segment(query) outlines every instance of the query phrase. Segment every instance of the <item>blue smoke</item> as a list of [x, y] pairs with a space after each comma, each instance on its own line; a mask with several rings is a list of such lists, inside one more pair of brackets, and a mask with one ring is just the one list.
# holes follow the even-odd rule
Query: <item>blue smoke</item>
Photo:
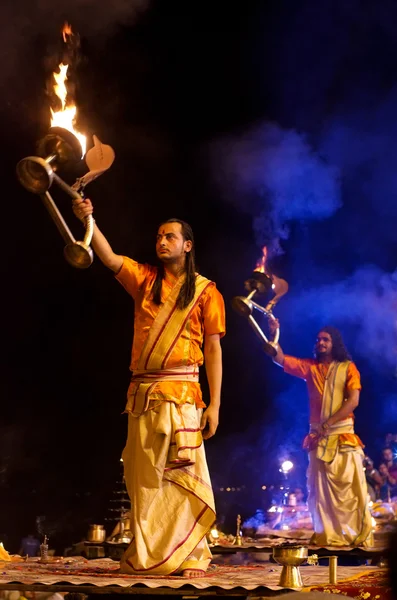
[[[289, 309], [283, 317], [287, 330], [311, 331], [313, 338], [322, 325], [331, 324], [340, 328], [347, 338], [347, 344], [355, 357], [365, 359], [377, 373], [396, 370], [397, 361], [397, 272], [384, 270], [383, 265], [390, 262], [388, 250], [391, 242], [395, 242], [395, 230], [397, 218], [397, 179], [393, 166], [396, 161], [387, 132], [385, 116], [390, 117], [390, 102], [386, 102], [366, 133], [364, 123], [370, 120], [368, 114], [359, 113], [349, 126], [342, 126], [342, 120], [326, 125], [320, 142], [321, 156], [311, 149], [305, 137], [291, 130], [286, 131], [274, 124], [266, 124], [240, 136], [218, 142], [213, 153], [214, 172], [218, 172], [217, 182], [228, 199], [252, 214], [258, 242], [267, 244], [277, 250], [282, 239], [288, 254], [290, 292], [281, 303]], [[288, 240], [290, 224], [296, 222], [293, 239]], [[368, 263], [364, 260], [372, 256], [383, 266]], [[343, 185], [343, 207], [341, 181]]]
[[279, 239], [286, 239], [288, 235], [288, 224], [293, 221], [310, 220], [319, 220], [329, 217], [341, 206], [339, 178], [338, 169], [332, 166], [313, 151], [304, 135], [299, 134], [292, 130], [285, 130], [273, 123], [266, 123], [240, 136], [230, 137], [215, 143], [212, 149], [214, 169], [218, 186], [225, 197], [253, 215], [258, 244], [269, 245], [274, 249], [279, 248]]
[[331, 281], [326, 271], [322, 274], [323, 280], [318, 280], [317, 284], [306, 288], [302, 281], [288, 299], [290, 311], [285, 315], [284, 322], [287, 328], [310, 329], [314, 335], [324, 325], [333, 324], [346, 333], [349, 348], [355, 359], [365, 359], [373, 370], [388, 371], [395, 369], [397, 362], [397, 320], [397, 273], [390, 274], [384, 273], [377, 265], [360, 266], [351, 276]]

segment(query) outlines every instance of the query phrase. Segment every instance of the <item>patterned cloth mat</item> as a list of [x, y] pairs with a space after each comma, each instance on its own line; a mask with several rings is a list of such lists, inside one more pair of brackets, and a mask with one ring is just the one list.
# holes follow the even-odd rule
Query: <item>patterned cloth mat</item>
[[392, 600], [393, 598], [387, 571], [386, 569], [378, 569], [371, 572], [367, 572], [358, 577], [346, 580], [333, 585], [310, 586], [301, 591], [316, 591], [342, 595], [351, 597], [357, 600]]
[[[115, 586], [127, 587], [141, 585], [153, 588], [163, 587], [178, 588], [188, 585], [198, 589], [203, 589], [215, 586], [228, 590], [239, 587], [250, 590], [260, 587], [265, 587], [272, 590], [283, 590], [278, 586], [281, 570], [280, 566], [269, 563], [258, 565], [211, 565], [206, 574], [198, 578], [190, 579], [179, 576], [155, 576], [125, 575], [119, 573], [119, 563], [108, 559], [87, 560], [81, 557], [72, 557], [46, 564], [39, 563], [39, 559], [30, 559], [25, 562], [0, 562], [0, 584], [17, 583], [24, 585], [40, 584], [51, 585], [63, 583], [76, 585]], [[304, 586], [326, 586], [329, 580], [329, 574], [328, 567], [314, 566], [304, 566], [300, 568]], [[354, 578], [362, 575], [363, 567], [338, 567], [338, 581]], [[366, 567], [365, 573], [381, 572], [378, 567]]]

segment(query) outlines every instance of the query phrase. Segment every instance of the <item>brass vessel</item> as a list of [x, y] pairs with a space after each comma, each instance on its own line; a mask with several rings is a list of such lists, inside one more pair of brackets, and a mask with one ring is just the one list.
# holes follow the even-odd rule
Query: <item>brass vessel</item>
[[282, 570], [279, 583], [279, 586], [289, 588], [299, 588], [303, 587], [301, 575], [299, 570], [299, 566], [306, 562], [308, 557], [308, 551], [307, 547], [301, 546], [294, 546], [286, 547], [281, 546], [273, 548], [273, 558], [278, 564], [282, 566]]
[[106, 536], [106, 532], [103, 525], [93, 524], [89, 526], [89, 529], [87, 537], [87, 541], [94, 543], [103, 543], [105, 540]]

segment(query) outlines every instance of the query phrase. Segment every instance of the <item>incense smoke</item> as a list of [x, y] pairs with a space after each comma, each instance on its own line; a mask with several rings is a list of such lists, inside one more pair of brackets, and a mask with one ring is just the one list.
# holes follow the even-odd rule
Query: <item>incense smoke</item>
[[[287, 249], [287, 260], [290, 265], [290, 291], [275, 312], [283, 312], [281, 306], [289, 306], [283, 317], [286, 329], [305, 331], [309, 327], [314, 335], [323, 324], [335, 324], [348, 336], [347, 342], [356, 356], [367, 360], [378, 372], [384, 369], [395, 370], [397, 362], [397, 277], [394, 271], [396, 260], [391, 261], [389, 252], [395, 243], [395, 230], [397, 222], [397, 184], [388, 126], [392, 106], [397, 106], [397, 92], [392, 92], [393, 102], [389, 99], [380, 105], [371, 122], [369, 111], [361, 112], [348, 122], [347, 116], [329, 120], [318, 142], [322, 155], [311, 149], [305, 137], [293, 131], [285, 131], [273, 124], [266, 124], [245, 134], [216, 142], [212, 156], [213, 172], [220, 173], [216, 181], [225, 197], [243, 210], [252, 214], [258, 244], [268, 244], [277, 250], [280, 238]], [[288, 239], [288, 224], [294, 222], [307, 223], [307, 235], [295, 235], [293, 246]], [[390, 271], [385, 269], [386, 263], [394, 265]]]
[[217, 174], [216, 181], [224, 197], [236, 204], [253, 215], [257, 240], [260, 245], [270, 245], [275, 251], [279, 246], [279, 239], [286, 239], [288, 235], [288, 224], [294, 221], [308, 221], [324, 219], [333, 214], [341, 205], [338, 169], [329, 164], [311, 148], [305, 136], [291, 130], [284, 130], [274, 123], [266, 123], [239, 136], [235, 136], [215, 142], [212, 149], [213, 163]]

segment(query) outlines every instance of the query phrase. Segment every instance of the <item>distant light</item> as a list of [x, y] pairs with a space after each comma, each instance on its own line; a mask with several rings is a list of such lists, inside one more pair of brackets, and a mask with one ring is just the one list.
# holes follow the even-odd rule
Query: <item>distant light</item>
[[232, 486], [231, 491], [235, 492], [233, 491], [236, 491], [235, 487], [233, 487]]
[[262, 490], [266, 490], [267, 488], [266, 484], [265, 486], [264, 484], [261, 488]]
[[284, 530], [289, 530], [289, 526], [285, 524], [283, 525], [282, 525], [281, 529]]
[[368, 506], [371, 507], [373, 506], [373, 501], [369, 501]]
[[293, 469], [294, 465], [293, 464], [290, 460], [285, 460], [281, 465], [281, 473], [282, 471], [285, 475], [286, 474]]
[[212, 537], [212, 538], [217, 539], [219, 538], [219, 533], [216, 527], [212, 528], [214, 529], [211, 529], [210, 533]]
[[231, 490], [230, 486], [229, 488], [228, 486], [226, 489], [227, 492], [230, 492]]
[[123, 460], [124, 459], [120, 458], [120, 462], [123, 462]]
[[268, 512], [272, 512], [272, 513], [277, 511], [277, 507], [276, 506], [272, 506], [268, 511]]
[[283, 509], [284, 510], [282, 507], [278, 507], [277, 510], [278, 513], [283, 513]]
[[274, 283], [271, 285], [272, 290], [273, 289], [275, 289], [275, 287], [276, 287]]

